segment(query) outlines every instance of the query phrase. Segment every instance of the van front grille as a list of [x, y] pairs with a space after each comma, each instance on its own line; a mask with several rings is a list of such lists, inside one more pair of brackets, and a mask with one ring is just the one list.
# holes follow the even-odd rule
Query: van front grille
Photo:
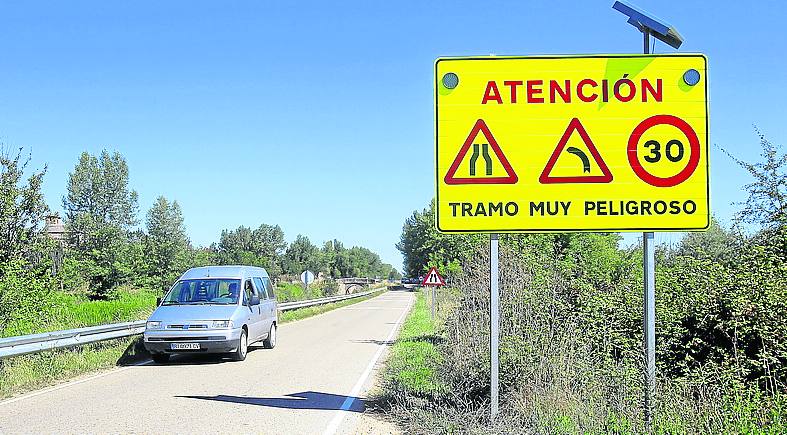
[[168, 329], [179, 329], [183, 330], [200, 329], [207, 329], [207, 325], [203, 324], [172, 324], [167, 326]]

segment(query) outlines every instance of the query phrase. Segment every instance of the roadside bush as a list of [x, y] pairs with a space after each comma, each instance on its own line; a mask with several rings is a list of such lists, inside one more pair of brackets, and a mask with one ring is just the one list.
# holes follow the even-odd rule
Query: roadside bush
[[782, 389], [787, 385], [787, 331], [784, 326], [784, 320], [787, 316], [787, 260], [784, 248], [787, 231], [781, 230], [766, 238], [756, 237], [746, 242], [737, 252], [735, 260], [719, 261], [680, 256], [670, 259], [671, 266], [659, 275], [657, 287], [661, 301], [659, 336], [661, 367], [672, 376], [691, 376], [700, 369], [720, 371], [743, 382], [753, 382], [770, 393]]
[[51, 307], [51, 302], [48, 297], [52, 283], [46, 274], [38, 273], [30, 264], [23, 260], [12, 260], [5, 262], [0, 262], [0, 336], [16, 335], [12, 325], [21, 322], [35, 321], [46, 317]]
[[[487, 248], [478, 249], [455, 279], [459, 308], [450, 312], [440, 333], [438, 350], [441, 357], [434, 384], [442, 386], [427, 391], [396, 388], [388, 405], [400, 418], [408, 433], [645, 433], [642, 403], [642, 299], [641, 250], [618, 249], [616, 236], [603, 234], [505, 236], [501, 241], [500, 268], [501, 322], [500, 362], [501, 416], [495, 423], [488, 420], [489, 382], [489, 265]], [[657, 353], [658, 373], [653, 432], [658, 433], [780, 433], [786, 430], [784, 382], [786, 332], [783, 326], [787, 286], [782, 238], [771, 237], [772, 245], [762, 246], [754, 239], [728, 263], [720, 256], [670, 254], [659, 264], [657, 286]]]
[[279, 282], [276, 286], [275, 293], [279, 302], [285, 302], [296, 301], [305, 299], [304, 294], [304, 288], [300, 284], [296, 284], [284, 282]]
[[61, 266], [56, 277], [58, 287], [62, 284], [62, 290], [68, 294], [88, 296], [89, 291], [89, 282], [85, 279], [83, 271], [86, 265], [83, 262], [68, 254], [63, 257]]
[[337, 287], [336, 281], [332, 279], [324, 279], [310, 284], [307, 290], [305, 285], [301, 283], [279, 282], [276, 286], [276, 294], [278, 302], [287, 302], [314, 299], [336, 295]]
[[324, 279], [320, 281], [313, 284], [319, 289], [321, 294], [317, 297], [324, 297], [333, 296], [337, 294], [338, 288], [337, 282], [333, 279], [329, 278], [328, 279]]

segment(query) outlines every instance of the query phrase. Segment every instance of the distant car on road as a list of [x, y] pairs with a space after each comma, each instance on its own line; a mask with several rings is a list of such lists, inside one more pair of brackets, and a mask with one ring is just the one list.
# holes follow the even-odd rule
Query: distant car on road
[[412, 278], [408, 277], [403, 277], [400, 282], [404, 285], [410, 284], [410, 285], [414, 284], [419, 285], [422, 281], [422, 277], [420, 278], [416, 277]]
[[246, 266], [207, 266], [190, 269], [174, 284], [148, 319], [143, 337], [144, 346], [151, 354], [156, 363], [166, 363], [172, 354], [197, 353], [229, 353], [233, 359], [240, 361], [245, 360], [249, 344], [262, 340], [266, 348], [275, 348], [278, 311], [276, 298], [267, 272], [262, 268]]

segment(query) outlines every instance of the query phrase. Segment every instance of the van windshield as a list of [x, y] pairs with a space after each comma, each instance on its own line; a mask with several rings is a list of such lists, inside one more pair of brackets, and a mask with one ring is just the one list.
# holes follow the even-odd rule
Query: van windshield
[[167, 295], [161, 305], [196, 304], [237, 304], [240, 293], [240, 280], [234, 279], [192, 279], [190, 280], [181, 280], [176, 283]]

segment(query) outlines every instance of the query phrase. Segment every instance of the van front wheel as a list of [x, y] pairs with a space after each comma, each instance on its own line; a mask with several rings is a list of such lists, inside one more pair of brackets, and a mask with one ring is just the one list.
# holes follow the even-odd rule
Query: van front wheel
[[232, 359], [236, 361], [241, 361], [245, 360], [247, 354], [248, 346], [248, 341], [246, 329], [242, 329], [238, 344], [236, 351], [232, 353]]
[[267, 349], [272, 349], [275, 347], [276, 343], [276, 336], [277, 330], [276, 325], [277, 324], [273, 323], [270, 328], [268, 336], [263, 342], [264, 347]]

